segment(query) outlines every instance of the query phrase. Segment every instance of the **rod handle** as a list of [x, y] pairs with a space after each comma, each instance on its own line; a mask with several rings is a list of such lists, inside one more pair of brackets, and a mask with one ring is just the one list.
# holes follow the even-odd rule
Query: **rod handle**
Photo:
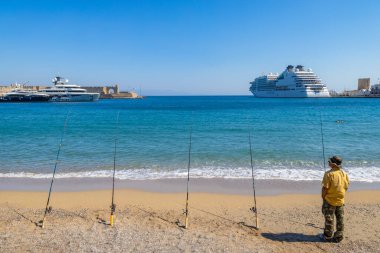
[[45, 228], [45, 217], [44, 217], [41, 223], [41, 227], [42, 229]]
[[186, 213], [185, 222], [185, 229], [188, 229], [189, 223], [188, 216]]
[[110, 226], [113, 227], [114, 225], [114, 216], [112, 213], [110, 216]]

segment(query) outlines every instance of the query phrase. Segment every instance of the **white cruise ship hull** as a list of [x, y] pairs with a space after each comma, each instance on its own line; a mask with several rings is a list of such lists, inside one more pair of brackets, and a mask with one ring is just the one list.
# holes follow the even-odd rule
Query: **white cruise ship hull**
[[318, 92], [309, 91], [301, 90], [280, 91], [258, 91], [252, 93], [256, 97], [277, 98], [326, 98], [331, 97], [329, 93], [326, 88], [326, 90]]
[[49, 94], [51, 97], [50, 101], [55, 102], [93, 102], [98, 100], [100, 96], [100, 94], [98, 93], [84, 93], [86, 94], [80, 93], [77, 94], [73, 93], [60, 93], [55, 94], [49, 93]]

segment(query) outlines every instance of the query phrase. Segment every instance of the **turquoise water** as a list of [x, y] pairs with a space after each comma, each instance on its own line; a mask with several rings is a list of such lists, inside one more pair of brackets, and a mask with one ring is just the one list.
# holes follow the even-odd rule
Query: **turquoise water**
[[[58, 148], [66, 116], [69, 112], [67, 128], [65, 130], [58, 168], [57, 177], [107, 177], [112, 176], [114, 144], [117, 137], [117, 177], [121, 179], [148, 179], [185, 177], [187, 172], [187, 164], [189, 141], [189, 131], [192, 126], [191, 172], [193, 177], [250, 178], [250, 164], [248, 136], [251, 129], [254, 169], [257, 178], [300, 180], [319, 179], [323, 173], [320, 114], [322, 118], [326, 157], [337, 154], [343, 157], [345, 169], [349, 172], [352, 180], [361, 181], [380, 181], [380, 99], [262, 99], [249, 96], [201, 96], [199, 97], [150, 97], [140, 100], [103, 100], [93, 103], [66, 103], [0, 104], [0, 142], [0, 177], [17, 177], [50, 178]], [[118, 132], [116, 130], [116, 117], [119, 112]]]

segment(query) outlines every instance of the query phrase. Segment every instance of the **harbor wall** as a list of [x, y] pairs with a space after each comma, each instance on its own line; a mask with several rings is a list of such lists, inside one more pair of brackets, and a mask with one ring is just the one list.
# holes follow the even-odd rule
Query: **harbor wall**
[[117, 85], [111, 86], [82, 86], [82, 88], [86, 89], [88, 92], [99, 93], [102, 95], [107, 94], [119, 94], [120, 92], [119, 85], [115, 84]]
[[100, 98], [106, 99], [108, 98], [112, 99], [125, 98], [143, 98], [136, 93], [137, 92], [118, 92], [120, 93], [106, 94], [102, 94]]
[[118, 85], [117, 84], [113, 86], [81, 86], [89, 92], [90, 92], [100, 93], [100, 98], [104, 99], [111, 98], [140, 98], [140, 97], [136, 92], [130, 91], [120, 91], [120, 89]]

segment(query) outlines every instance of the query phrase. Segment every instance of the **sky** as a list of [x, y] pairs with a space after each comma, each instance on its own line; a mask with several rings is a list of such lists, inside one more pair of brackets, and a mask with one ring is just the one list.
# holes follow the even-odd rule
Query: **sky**
[[73, 83], [85, 86], [119, 84], [122, 90], [135, 90], [145, 95], [249, 95], [249, 82], [261, 74], [272, 72], [281, 72], [289, 65], [302, 65], [313, 70], [329, 88], [339, 91], [357, 88], [357, 78], [370, 77], [373, 85], [380, 77], [380, 1], [372, 0], [353, 1], [347, 0], [281, 0], [256, 1], [252, 0], [177, 0], [173, 1], [147, 0], [124, 1], [100, 0], [30, 0], [0, 0], [0, 85], [8, 85], [15, 82], [36, 85], [51, 85], [51, 79], [58, 74], [65, 77]]

